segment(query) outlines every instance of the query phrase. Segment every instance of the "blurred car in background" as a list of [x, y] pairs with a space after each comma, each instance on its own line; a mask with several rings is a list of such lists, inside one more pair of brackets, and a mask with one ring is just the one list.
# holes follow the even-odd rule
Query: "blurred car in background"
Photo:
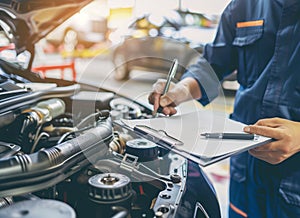
[[56, 48], [63, 46], [63, 50], [72, 51], [78, 48], [89, 48], [95, 44], [105, 41], [108, 31], [107, 18], [100, 13], [100, 5], [99, 1], [93, 1], [63, 23], [47, 35], [46, 41], [52, 45]]
[[125, 33], [121, 34], [117, 32], [111, 34], [110, 38], [113, 43], [117, 34], [122, 35], [122, 39], [114, 49], [112, 59], [115, 66], [115, 72], [114, 77], [118, 80], [124, 80], [129, 78], [130, 72], [134, 69], [139, 69], [158, 72], [167, 72], [174, 58], [179, 60], [179, 67], [176, 79], [180, 78], [186, 67], [195, 62], [195, 61], [202, 52], [204, 44], [213, 40], [215, 33], [218, 17], [208, 17], [200, 13], [194, 13], [187, 11], [173, 10], [163, 14], [156, 13], [146, 14], [137, 18], [131, 23]]

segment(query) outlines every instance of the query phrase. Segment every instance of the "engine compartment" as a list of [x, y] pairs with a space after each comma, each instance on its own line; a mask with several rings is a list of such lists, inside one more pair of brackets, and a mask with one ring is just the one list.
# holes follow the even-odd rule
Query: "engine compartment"
[[[66, 84], [59, 86], [51, 81], [42, 81], [47, 83], [36, 83], [20, 80], [3, 78], [1, 83], [0, 118], [1, 122], [0, 127], [0, 217], [35, 217], [41, 214], [45, 217], [154, 217], [214, 217], [214, 214], [219, 214], [218, 204], [213, 191], [199, 167], [179, 155], [167, 150], [156, 144], [140, 137], [134, 133], [115, 125], [114, 121], [121, 119], [144, 119], [152, 116], [151, 111], [145, 107], [129, 99], [105, 90], [101, 90], [81, 84]], [[187, 185], [189, 173], [194, 175], [197, 170], [195, 179], [200, 181], [196, 188], [189, 190]], [[207, 197], [213, 199], [214, 204], [210, 203], [206, 205]], [[190, 166], [195, 170], [190, 172]]]
[[[35, 51], [35, 44], [52, 30], [91, 1], [89, 0], [55, 1], [26, 0], [22, 1], [5, 1], [1, 3], [1, 13], [0, 32], [6, 34], [10, 43], [14, 44], [16, 57], [9, 61], [0, 58], [0, 218], [33, 217], [65, 218], [132, 217], [220, 217], [220, 211], [215, 193], [210, 183], [198, 165], [184, 158], [117, 125], [115, 121], [122, 119], [143, 119], [152, 117], [152, 111], [145, 106], [119, 94], [90, 85], [63, 80], [40, 77], [37, 73], [31, 72]], [[16, 58], [24, 52], [23, 61]]]

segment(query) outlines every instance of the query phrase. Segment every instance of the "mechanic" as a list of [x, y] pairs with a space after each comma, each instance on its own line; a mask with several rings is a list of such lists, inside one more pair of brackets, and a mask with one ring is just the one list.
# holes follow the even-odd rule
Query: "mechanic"
[[149, 102], [153, 104], [155, 112], [160, 104], [163, 108], [163, 114], [172, 115], [176, 113], [175, 106], [192, 98], [197, 99], [205, 106], [219, 94], [220, 82], [224, 77], [237, 69], [237, 79], [240, 85], [235, 97], [234, 110], [230, 118], [248, 125], [243, 131], [275, 138], [273, 142], [232, 157], [230, 161], [230, 198], [229, 217], [270, 217], [274, 218], [295, 217], [300, 217], [300, 87], [300, 0], [232, 0], [222, 14], [214, 42], [205, 46], [203, 57], [200, 58], [196, 64], [191, 66], [183, 76], [181, 81], [171, 86], [169, 92], [161, 96], [164, 85], [164, 80], [158, 80], [153, 86], [153, 91], [149, 96]]

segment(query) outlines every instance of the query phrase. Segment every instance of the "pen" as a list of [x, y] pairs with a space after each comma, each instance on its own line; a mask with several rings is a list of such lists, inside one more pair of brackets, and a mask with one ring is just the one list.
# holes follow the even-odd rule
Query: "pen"
[[255, 139], [255, 134], [239, 133], [203, 133], [200, 135], [206, 137], [204, 138], [221, 139], [228, 139], [245, 140], [251, 140]]
[[[166, 94], [168, 92], [171, 82], [171, 81], [175, 76], [177, 70], [178, 64], [178, 60], [176, 59], [174, 59], [171, 67], [168, 74], [167, 79], [162, 95]], [[161, 113], [163, 109], [160, 105], [159, 108], [157, 110], [158, 113]], [[155, 113], [154, 116], [156, 115]]]

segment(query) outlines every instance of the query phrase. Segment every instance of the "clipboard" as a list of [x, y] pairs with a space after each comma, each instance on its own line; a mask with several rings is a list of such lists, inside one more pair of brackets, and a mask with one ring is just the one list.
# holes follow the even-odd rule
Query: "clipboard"
[[160, 145], [163, 145], [163, 147], [171, 149], [174, 147], [179, 146], [183, 146], [184, 144], [183, 142], [169, 135], [163, 130], [156, 130], [151, 128], [151, 127], [144, 125], [136, 125], [133, 129], [137, 134], [151, 141]]
[[157, 144], [203, 166], [206, 166], [224, 159], [233, 155], [273, 141], [273, 139], [262, 136], [258, 136], [251, 140], [223, 139], [209, 139], [201, 136], [201, 133], [206, 132], [224, 132], [243, 133], [244, 124], [229, 119], [227, 114], [221, 112], [217, 112], [209, 110], [200, 110], [198, 111], [176, 116], [145, 119], [130, 120], [122, 119], [118, 121], [115, 121], [116, 124], [129, 130], [144, 138]]

